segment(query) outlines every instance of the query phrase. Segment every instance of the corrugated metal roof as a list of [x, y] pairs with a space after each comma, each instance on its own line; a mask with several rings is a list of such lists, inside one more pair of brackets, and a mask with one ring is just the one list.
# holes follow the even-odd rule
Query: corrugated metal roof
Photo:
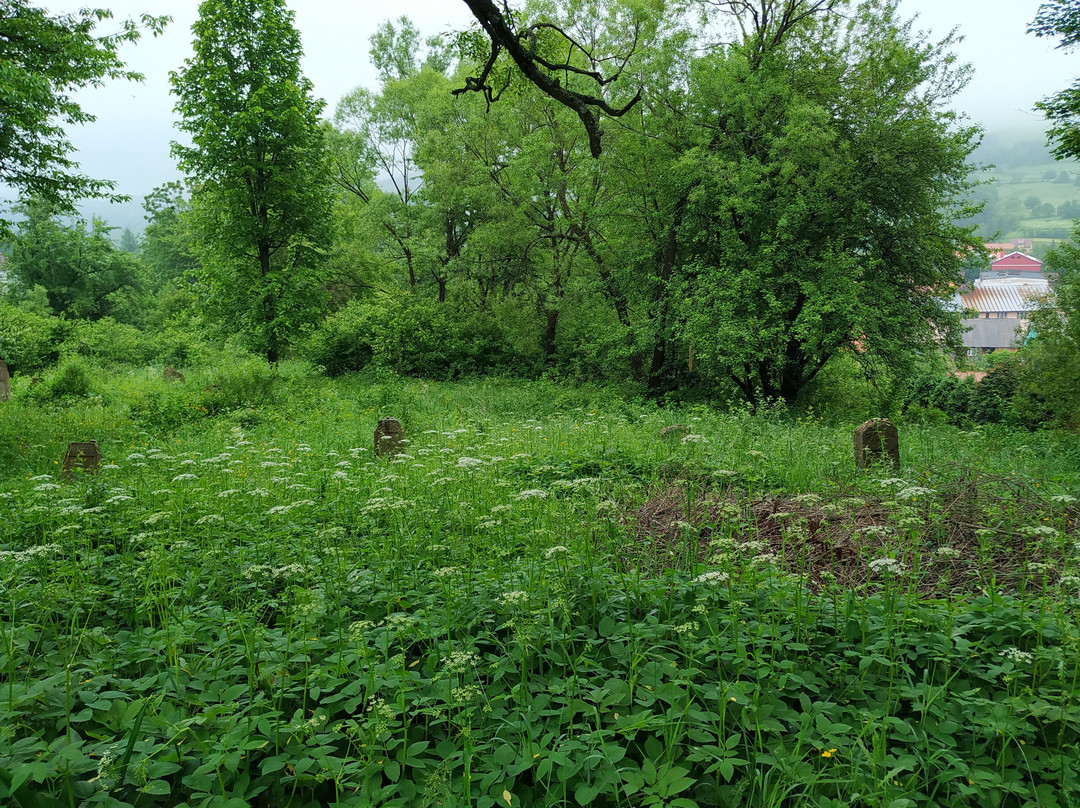
[[1050, 286], [1046, 280], [1025, 279], [1021, 282], [1004, 280], [1000, 281], [989, 280], [977, 281], [972, 289], [958, 294], [958, 303], [962, 308], [975, 310], [981, 312], [1013, 312], [1030, 311], [1038, 306], [1038, 300], [1050, 294]]
[[963, 334], [963, 343], [966, 348], [1007, 348], [1019, 344], [1027, 330], [1027, 321], [1012, 319], [997, 318], [995, 319], [967, 319], [962, 321], [963, 325], [972, 327]]

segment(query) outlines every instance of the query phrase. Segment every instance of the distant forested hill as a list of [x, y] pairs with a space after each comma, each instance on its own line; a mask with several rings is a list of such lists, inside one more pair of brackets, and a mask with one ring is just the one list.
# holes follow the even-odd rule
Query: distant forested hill
[[1054, 241], [1069, 237], [1074, 219], [1080, 216], [1080, 165], [1075, 161], [1055, 161], [1046, 146], [1044, 133], [1038, 128], [1001, 132], [987, 132], [974, 156], [976, 161], [987, 168], [977, 176], [986, 183], [975, 190], [976, 197], [986, 202], [985, 208], [973, 221], [977, 223], [986, 241], [1012, 240], [1016, 238], [1036, 238], [1035, 254], [1040, 258]]

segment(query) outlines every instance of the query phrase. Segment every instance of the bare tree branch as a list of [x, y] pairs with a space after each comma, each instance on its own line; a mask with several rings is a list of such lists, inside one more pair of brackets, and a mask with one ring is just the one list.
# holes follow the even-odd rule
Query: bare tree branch
[[[464, 0], [492, 42], [491, 52], [479, 75], [466, 78], [464, 87], [453, 90], [454, 94], [473, 91], [482, 93], [489, 104], [497, 100], [505, 85], [496, 92], [488, 80], [501, 52], [506, 51], [525, 77], [546, 95], [575, 112], [585, 127], [592, 155], [596, 158], [602, 153], [600, 112], [616, 118], [623, 115], [635, 106], [641, 98], [640, 87], [632, 100], [623, 107], [613, 107], [602, 97], [572, 90], [546, 71], [561, 72], [589, 77], [602, 88], [618, 78], [629, 57], [625, 55], [619, 68], [612, 76], [604, 77], [600, 71], [580, 68], [570, 63], [575, 48], [580, 50], [594, 68], [601, 60], [593, 57], [590, 51], [552, 23], [539, 23], [516, 32], [509, 8], [504, 4], [501, 10], [490, 0]], [[540, 29], [552, 29], [571, 44], [566, 63], [551, 62], [537, 53], [537, 34]]]

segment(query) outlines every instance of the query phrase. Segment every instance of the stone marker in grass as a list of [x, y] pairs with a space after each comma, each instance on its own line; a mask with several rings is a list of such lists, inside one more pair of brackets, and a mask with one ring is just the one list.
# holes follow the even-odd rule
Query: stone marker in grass
[[182, 383], [185, 382], [185, 378], [182, 373], [172, 366], [165, 366], [163, 373], [163, 377], [164, 381], [178, 381]]
[[870, 419], [856, 428], [853, 435], [855, 458], [857, 468], [866, 468], [874, 463], [887, 462], [894, 468], [899, 468], [900, 462], [898, 432], [896, 426], [887, 419]]
[[5, 361], [0, 360], [0, 402], [12, 400], [11, 389], [9, 372]]
[[62, 476], [69, 479], [74, 475], [74, 469], [79, 468], [85, 473], [96, 473], [100, 467], [102, 455], [96, 441], [87, 441], [83, 442], [70, 442], [63, 460]]
[[374, 434], [374, 456], [391, 455], [396, 455], [404, 451], [405, 435], [403, 426], [397, 418], [386, 417], [379, 421]]

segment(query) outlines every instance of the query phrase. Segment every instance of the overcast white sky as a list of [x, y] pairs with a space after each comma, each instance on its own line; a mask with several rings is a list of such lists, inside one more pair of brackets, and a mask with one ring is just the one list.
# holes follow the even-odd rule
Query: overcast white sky
[[[91, 176], [116, 180], [120, 192], [132, 195], [135, 204], [122, 209], [95, 209], [116, 225], [141, 228], [141, 200], [153, 187], [178, 177], [169, 152], [170, 141], [176, 138], [168, 76], [191, 54], [191, 25], [197, 16], [198, 0], [97, 0], [96, 4], [111, 8], [118, 18], [147, 13], [172, 15], [174, 21], [159, 39], [147, 38], [123, 51], [128, 66], [147, 75], [144, 84], [120, 83], [82, 93], [83, 107], [98, 116], [98, 122], [70, 131], [83, 170]], [[1052, 42], [1025, 33], [1039, 6], [1039, 0], [900, 0], [900, 11], [918, 17], [917, 27], [941, 36], [957, 26], [965, 38], [957, 53], [975, 67], [974, 78], [956, 105], [991, 131], [1041, 126], [1041, 117], [1031, 110], [1036, 101], [1069, 84], [1080, 72], [1080, 56], [1054, 50]], [[358, 84], [375, 85], [375, 76], [368, 60], [368, 39], [382, 20], [407, 15], [427, 34], [467, 27], [472, 18], [462, 0], [398, 0], [388, 4], [370, 0], [291, 0], [305, 49], [304, 71], [331, 113], [339, 98]], [[91, 0], [40, 0], [54, 13], [74, 11]]]

